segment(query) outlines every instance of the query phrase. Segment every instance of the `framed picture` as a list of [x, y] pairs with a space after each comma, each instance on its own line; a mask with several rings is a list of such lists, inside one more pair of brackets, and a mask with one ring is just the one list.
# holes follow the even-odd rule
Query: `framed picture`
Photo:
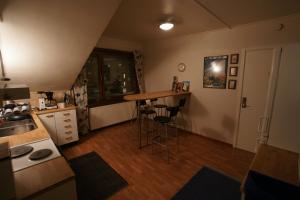
[[183, 81], [183, 91], [188, 92], [189, 90], [190, 85], [190, 81]]
[[204, 60], [204, 64], [203, 83], [203, 87], [206, 88], [210, 88], [225, 89], [226, 87], [227, 76], [228, 60], [228, 55], [224, 55], [220, 56], [215, 56], [205, 57]]
[[230, 59], [230, 64], [238, 64], [239, 60], [239, 54], [231, 54]]
[[229, 72], [229, 76], [237, 76], [238, 74], [238, 67], [230, 67]]
[[237, 81], [235, 80], [229, 80], [228, 83], [228, 89], [236, 89]]

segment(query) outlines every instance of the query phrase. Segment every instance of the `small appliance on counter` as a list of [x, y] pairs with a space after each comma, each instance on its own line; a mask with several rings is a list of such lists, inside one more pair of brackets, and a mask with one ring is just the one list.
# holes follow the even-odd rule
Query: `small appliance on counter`
[[53, 99], [53, 96], [54, 92], [48, 91], [49, 92], [45, 92], [45, 93], [47, 97], [45, 100], [46, 100], [46, 108], [48, 107], [50, 109], [55, 107], [56, 109], [57, 107], [57, 103], [55, 99]]
[[45, 98], [41, 97], [38, 99], [38, 109], [40, 110], [44, 110], [46, 108], [45, 105]]
[[41, 96], [39, 99], [39, 110], [50, 109], [56, 109], [58, 108], [57, 103], [55, 99], [53, 97], [54, 92], [49, 91], [45, 92], [43, 91], [39, 91], [41, 92], [37, 92], [42, 95], [43, 94], [47, 95], [46, 96], [46, 98], [45, 98]]

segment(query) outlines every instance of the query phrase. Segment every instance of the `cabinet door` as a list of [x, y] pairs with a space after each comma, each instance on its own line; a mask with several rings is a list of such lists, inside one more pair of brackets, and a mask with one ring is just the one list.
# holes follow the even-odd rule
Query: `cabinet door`
[[58, 144], [57, 134], [56, 129], [55, 114], [53, 113], [48, 113], [50, 114], [45, 114], [39, 115], [39, 117], [50, 135], [51, 138], [55, 144]]
[[58, 144], [61, 145], [76, 141], [78, 140], [77, 122], [76, 115], [76, 111], [74, 110], [69, 110], [67, 111], [55, 112], [56, 128], [57, 130]]

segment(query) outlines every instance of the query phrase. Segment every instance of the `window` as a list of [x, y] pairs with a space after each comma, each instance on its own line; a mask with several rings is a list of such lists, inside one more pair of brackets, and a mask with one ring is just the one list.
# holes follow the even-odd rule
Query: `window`
[[85, 65], [85, 69], [87, 80], [87, 90], [88, 102], [89, 106], [93, 107], [94, 106], [105, 105], [122, 102], [124, 95], [131, 94], [139, 92], [138, 87], [135, 70], [133, 53], [113, 50], [103, 49], [96, 48], [91, 54], [87, 61]]

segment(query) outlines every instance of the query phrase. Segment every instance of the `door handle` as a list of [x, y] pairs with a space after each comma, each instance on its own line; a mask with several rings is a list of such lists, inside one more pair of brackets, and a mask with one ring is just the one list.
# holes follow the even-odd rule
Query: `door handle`
[[247, 106], [247, 97], [242, 97], [242, 108], [246, 108]]

